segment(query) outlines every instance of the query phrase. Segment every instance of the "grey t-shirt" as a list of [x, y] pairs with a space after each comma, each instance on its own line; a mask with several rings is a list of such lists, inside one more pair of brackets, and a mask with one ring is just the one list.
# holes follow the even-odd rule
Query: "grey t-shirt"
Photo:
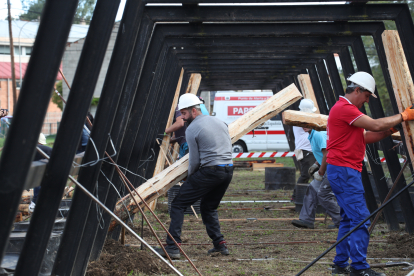
[[203, 115], [199, 115], [191, 122], [186, 131], [186, 138], [189, 149], [189, 162], [188, 175], [190, 175], [197, 171], [199, 167], [232, 164], [232, 146], [227, 124], [214, 117]]

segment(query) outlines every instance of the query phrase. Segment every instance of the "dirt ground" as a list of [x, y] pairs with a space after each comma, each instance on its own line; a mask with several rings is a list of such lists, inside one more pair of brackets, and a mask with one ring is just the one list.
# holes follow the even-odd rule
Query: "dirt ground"
[[[207, 256], [207, 251], [213, 247], [205, 231], [201, 218], [197, 219], [193, 216], [186, 215], [182, 233], [183, 249], [203, 275], [295, 275], [311, 261], [318, 256], [336, 240], [337, 230], [327, 230], [323, 220], [315, 222], [315, 230], [305, 230], [297, 228], [291, 225], [290, 220], [299, 217], [297, 213], [290, 209], [279, 210], [294, 205], [290, 203], [259, 203], [223, 203], [219, 209], [219, 215], [221, 228], [227, 242], [230, 252], [230, 256]], [[163, 264], [147, 249], [140, 251], [140, 244], [132, 235], [126, 234], [126, 242], [129, 246], [125, 247], [114, 241], [107, 241], [100, 260], [89, 265], [87, 275], [173, 275], [172, 271]], [[369, 264], [377, 264], [389, 262], [393, 258], [410, 258], [409, 262], [414, 262], [414, 237], [406, 234], [402, 231], [397, 233], [388, 232], [386, 225], [379, 223], [372, 235], [368, 252]], [[264, 191], [264, 172], [240, 171], [235, 171], [233, 180], [225, 196], [222, 201], [261, 200], [289, 200], [292, 192], [288, 190]], [[332, 251], [302, 275], [310, 275], [315, 276], [330, 275], [330, 264], [336, 252]], [[167, 228], [169, 224], [169, 217], [166, 204], [167, 198], [160, 198], [156, 213]], [[183, 275], [197, 275], [183, 255], [182, 255], [180, 260], [173, 262]], [[403, 266], [375, 269], [389, 276], [405, 275], [411, 270], [403, 270]], [[144, 239], [150, 244], [156, 246], [156, 240], [152, 236], [146, 224], [144, 230]], [[164, 242], [166, 235], [152, 217], [150, 221], [160, 238]], [[134, 220], [134, 228], [140, 236], [141, 215]], [[275, 221], [274, 218], [285, 218], [285, 221]], [[251, 210], [237, 210], [242, 208], [256, 208]], [[316, 216], [323, 219], [325, 215], [321, 214]], [[332, 222], [328, 218], [327, 225]], [[265, 211], [264, 207], [271, 207]], [[233, 221], [227, 219], [239, 219]]]

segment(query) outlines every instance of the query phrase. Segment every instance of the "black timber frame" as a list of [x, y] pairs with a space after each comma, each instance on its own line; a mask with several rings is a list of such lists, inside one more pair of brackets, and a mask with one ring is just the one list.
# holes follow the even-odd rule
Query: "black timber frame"
[[[414, 26], [406, 4], [301, 6], [272, 8], [266, 7], [214, 7], [186, 5], [182, 7], [168, 7], [168, 13], [163, 12], [167, 7], [144, 6], [145, 2], [128, 0], [110, 65], [101, 98], [91, 136], [96, 144], [100, 157], [104, 157], [104, 151], [112, 152], [112, 147], [108, 146], [109, 132], [119, 154], [118, 161], [140, 175], [151, 176], [153, 164], [147, 163], [139, 169], [139, 164], [129, 161], [134, 151], [134, 161], [148, 157], [152, 146], [156, 155], [155, 139], [160, 130], [165, 126], [167, 112], [151, 112], [156, 105], [169, 109], [181, 65], [186, 69], [187, 65], [175, 51], [160, 43], [164, 36], [151, 32], [155, 22], [215, 22], [299, 21], [395, 20], [405, 52], [410, 71], [414, 72], [414, 54], [407, 50], [414, 42]], [[77, 1], [67, 1], [63, 3], [47, 0], [33, 51], [10, 131], [0, 161], [0, 220], [5, 222], [0, 228], [0, 235], [5, 238], [9, 235], [39, 134], [54, 80], [62, 55]], [[58, 171], [63, 173], [69, 170], [87, 109], [87, 103], [91, 97], [90, 93], [84, 93], [87, 86], [92, 92], [96, 81], [91, 81], [88, 87], [80, 72], [90, 70], [90, 80], [96, 78], [101, 65], [100, 60], [107, 45], [106, 39], [112, 28], [110, 23], [115, 14], [117, 1], [98, 0], [97, 6], [87, 38], [89, 48], [84, 47], [67, 108], [62, 119], [66, 129], [60, 127], [49, 168], [54, 173], [43, 178], [42, 187], [60, 179], [57, 187], [46, 192], [42, 189], [37, 210], [34, 215], [34, 221], [45, 221], [44, 234], [31, 227], [17, 269], [17, 275], [24, 275], [26, 265], [32, 273], [39, 268], [54, 219], [52, 214], [57, 212], [56, 200], [50, 205], [45, 201], [46, 195], [59, 196], [62, 189], [62, 176], [57, 176]], [[80, 246], [80, 241], [105, 235], [104, 231], [96, 231], [98, 223], [90, 201], [77, 191], [75, 195], [54, 269], [54, 274], [67, 275], [84, 271], [88, 256], [97, 257], [103, 245], [103, 238], [96, 245]], [[309, 67], [302, 66], [309, 71], [315, 89], [324, 94], [331, 106], [333, 97], [338, 98], [340, 87], [330, 53], [323, 57], [304, 58], [309, 54], [304, 54], [301, 62], [310, 61]], [[267, 71], [248, 75], [234, 72], [226, 77], [231, 79], [249, 77], [251, 82], [260, 87], [277, 90], [295, 81], [298, 70], [287, 70], [278, 74], [276, 78], [269, 80]], [[104, 185], [98, 186], [98, 196], [114, 206], [117, 196], [100, 174], [102, 161], [95, 167], [82, 167], [78, 180], [94, 192], [96, 180]], [[390, 169], [391, 176], [398, 174], [399, 162], [394, 162], [396, 154], [386, 151], [390, 141], [383, 141], [382, 146]], [[360, 44], [356, 42], [352, 45], [359, 70], [370, 70]], [[374, 117], [384, 116], [380, 103], [372, 102], [369, 107]], [[382, 66], [387, 62], [381, 52], [380, 33], [373, 35]], [[120, 187], [119, 179], [113, 177], [113, 167], [105, 164], [102, 171]], [[94, 149], [88, 144], [83, 163], [96, 159]], [[383, 70], [393, 107], [396, 112], [395, 101], [387, 72]], [[407, 198], [401, 197], [405, 217], [413, 214]], [[145, 74], [151, 66], [156, 69], [160, 82]], [[245, 84], [241, 79], [234, 79], [227, 87], [239, 87]], [[321, 64], [324, 58], [327, 63], [332, 85], [328, 85], [326, 70]], [[1, 239], [0, 248], [3, 256], [8, 239]], [[216, 77], [214, 82], [224, 86], [226, 80]], [[412, 233], [412, 224], [407, 217], [406, 222], [407, 230]], [[319, 35], [324, 36], [323, 32], [309, 32], [307, 37]], [[87, 56], [90, 50], [99, 50], [95, 56]], [[41, 220], [39, 213], [47, 211], [48, 216]], [[179, 1], [189, 3], [209, 2], [209, 0], [195, 1]], [[159, 45], [159, 51], [152, 51], [151, 45]], [[212, 87], [205, 83], [204, 78], [201, 87], [205, 89]], [[138, 120], [138, 125], [127, 124], [132, 120]], [[38, 256], [30, 261], [29, 252]], [[139, 185], [141, 181], [135, 178], [134, 184]], [[406, 183], [401, 179], [399, 189]], [[74, 263], [82, 265], [74, 270]], [[250, 38], [239, 35], [244, 41]], [[295, 58], [291, 57], [285, 62], [291, 62]], [[100, 24], [101, 29], [92, 27]], [[262, 59], [263, 64], [271, 64]], [[316, 82], [323, 84], [321, 89]], [[211, 67], [212, 72], [219, 69]]]

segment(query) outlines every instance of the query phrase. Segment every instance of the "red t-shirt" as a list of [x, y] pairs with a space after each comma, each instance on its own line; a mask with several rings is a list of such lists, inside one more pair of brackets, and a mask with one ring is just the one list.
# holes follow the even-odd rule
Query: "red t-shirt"
[[339, 101], [333, 106], [330, 112], [327, 125], [327, 148], [328, 152], [327, 157], [327, 163], [338, 166], [348, 167], [362, 172], [362, 162], [364, 158], [366, 146], [364, 136], [364, 129], [352, 125], [353, 122], [364, 115], [356, 106], [351, 103], [344, 97], [340, 97]]

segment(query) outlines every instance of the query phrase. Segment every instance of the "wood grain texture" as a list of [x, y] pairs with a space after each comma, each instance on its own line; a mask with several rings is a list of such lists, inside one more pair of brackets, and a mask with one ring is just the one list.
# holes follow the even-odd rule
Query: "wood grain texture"
[[190, 77], [186, 91], [186, 93], [190, 93], [196, 95], [198, 91], [201, 81], [201, 74], [196, 73], [192, 73]]
[[[392, 82], [394, 93], [398, 104], [399, 112], [403, 112], [406, 108], [411, 106], [414, 102], [414, 86], [407, 62], [405, 56], [399, 36], [398, 31], [386, 31], [383, 32], [382, 37], [388, 64], [388, 68]], [[414, 151], [413, 153], [414, 143], [413, 139], [414, 131], [414, 122], [412, 121], [402, 123], [406, 141], [407, 149], [409, 153], [411, 160], [414, 160]]]
[[[292, 104], [302, 98], [301, 94], [294, 84], [291, 85], [282, 90], [235, 121], [229, 125], [229, 131], [232, 142], [233, 143], [259, 125], [273, 117]], [[188, 169], [188, 163], [189, 155], [187, 154], [167, 168], [150, 179], [137, 188], [137, 192], [146, 202], [150, 202], [157, 198], [177, 183], [187, 177]], [[130, 213], [134, 213], [139, 210], [128, 194], [118, 202], [114, 211], [116, 215], [124, 220], [128, 218], [128, 213], [125, 209], [124, 204]], [[144, 206], [139, 197], [134, 196], [139, 205]], [[113, 220], [109, 229], [111, 231], [117, 222]]]
[[309, 99], [312, 100], [314, 104], [317, 109], [315, 112], [316, 114], [320, 114], [320, 112], [316, 99], [312, 84], [310, 78], [308, 74], [299, 74], [298, 77], [299, 84], [301, 88], [301, 90], [305, 99]]
[[287, 110], [282, 113], [282, 120], [283, 124], [294, 126], [310, 128], [319, 131], [325, 131], [326, 129], [327, 121], [329, 116], [321, 114], [319, 114], [297, 111], [291, 110]]

